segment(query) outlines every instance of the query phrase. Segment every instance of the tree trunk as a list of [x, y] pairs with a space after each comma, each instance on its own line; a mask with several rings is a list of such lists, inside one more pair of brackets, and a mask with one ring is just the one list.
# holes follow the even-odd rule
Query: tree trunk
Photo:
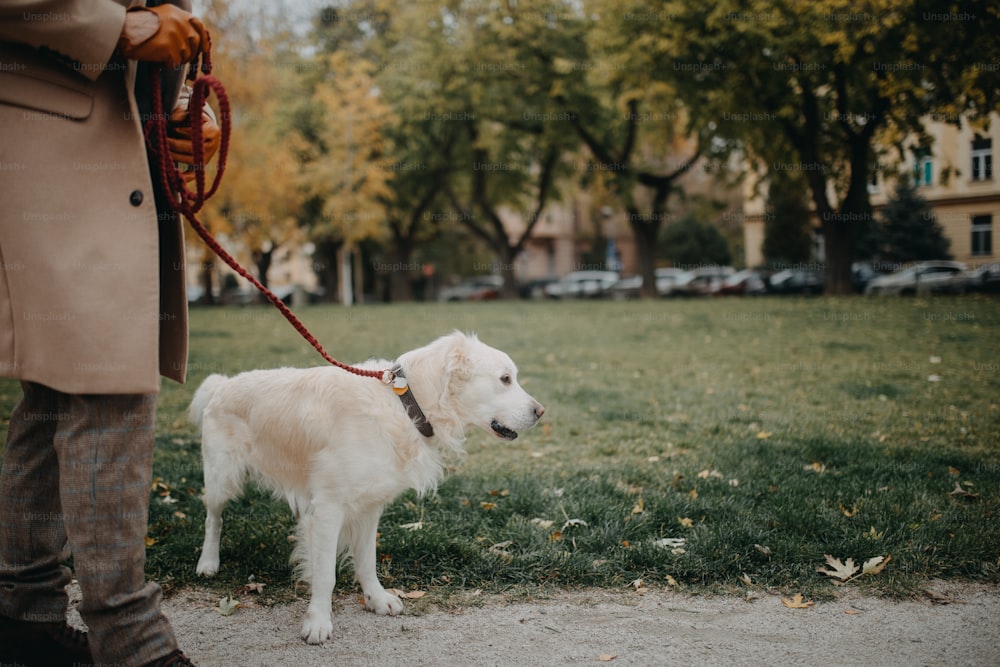
[[849, 295], [854, 293], [851, 277], [851, 266], [855, 258], [857, 231], [861, 223], [871, 220], [872, 212], [867, 190], [869, 143], [864, 137], [855, 137], [851, 142], [851, 174], [847, 192], [842, 202], [838, 213], [822, 221], [826, 245], [826, 278], [825, 293], [832, 295]]
[[[265, 288], [269, 287], [268, 274], [276, 247], [272, 244], [269, 250], [254, 250], [252, 257], [257, 269], [257, 277], [259, 281]], [[258, 293], [257, 300], [261, 302], [266, 302], [266, 299], [262, 293]]]
[[513, 299], [518, 297], [515, 270], [515, 262], [517, 250], [507, 245], [500, 248], [501, 252], [500, 257], [500, 274], [503, 279], [503, 284], [501, 296], [506, 299]]
[[339, 273], [338, 254], [341, 243], [329, 241], [317, 242], [314, 254], [314, 266], [324, 290], [324, 300], [328, 302], [337, 302], [339, 294]]
[[825, 282], [825, 293], [831, 295], [847, 295], [853, 292], [851, 281], [851, 266], [854, 250], [854, 223], [844, 214], [833, 216], [832, 220], [825, 220], [822, 227], [824, 236], [826, 257]]
[[353, 303], [358, 304], [365, 304], [364, 287], [365, 283], [364, 278], [363, 248], [359, 245], [352, 254], [357, 254], [356, 261], [351, 262], [353, 270], [353, 280], [352, 280], [354, 291]]
[[204, 291], [203, 302], [206, 305], [215, 305], [216, 301], [213, 289], [214, 278], [216, 262], [214, 254], [206, 248], [203, 260], [200, 267], [200, 279]]
[[393, 264], [389, 269], [389, 279], [390, 301], [412, 301], [414, 297], [413, 292], [413, 282], [411, 278], [411, 264], [410, 259], [413, 253], [413, 245], [405, 239], [397, 238], [393, 246]]
[[660, 226], [659, 222], [655, 220], [646, 220], [635, 208], [628, 208], [629, 223], [636, 242], [636, 248], [640, 274], [643, 279], [640, 295], [645, 298], [650, 298], [658, 296], [656, 288], [655, 270], [656, 258], [656, 247]]
[[352, 265], [351, 251], [346, 243], [340, 245], [337, 252], [337, 262], [339, 270], [338, 281], [339, 288], [338, 301], [342, 306], [349, 306], [353, 305]]

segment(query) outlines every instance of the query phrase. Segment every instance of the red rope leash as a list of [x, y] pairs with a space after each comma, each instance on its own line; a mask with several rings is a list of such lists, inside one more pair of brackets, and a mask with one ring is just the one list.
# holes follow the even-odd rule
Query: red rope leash
[[[329, 355], [307, 328], [279, 298], [227, 253], [195, 215], [219, 187], [225, 168], [228, 154], [232, 116], [228, 96], [220, 81], [211, 74], [210, 42], [204, 45], [200, 67], [195, 63], [191, 66], [192, 92], [189, 104], [189, 117], [195, 178], [195, 191], [189, 190], [168, 149], [167, 122], [169, 115], [164, 113], [161, 92], [160, 67], [154, 67], [152, 80], [153, 114], [145, 129], [147, 146], [153, 156], [163, 190], [168, 196], [169, 206], [187, 219], [193, 229], [212, 251], [237, 273], [256, 287], [280, 312], [302, 337], [329, 363], [356, 375], [377, 378], [387, 383], [393, 380], [395, 373], [389, 370], [369, 370], [357, 368], [338, 361]], [[221, 136], [218, 169], [210, 188], [206, 192], [204, 142], [201, 113], [210, 92], [214, 92], [219, 104]], [[197, 76], [199, 70], [203, 76]]]

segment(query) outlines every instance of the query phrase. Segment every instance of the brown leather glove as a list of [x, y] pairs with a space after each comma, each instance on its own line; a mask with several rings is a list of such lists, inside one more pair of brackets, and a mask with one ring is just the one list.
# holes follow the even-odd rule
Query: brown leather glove
[[209, 40], [208, 32], [195, 16], [173, 5], [165, 4], [150, 8], [136, 6], [128, 9], [126, 19], [118, 45], [119, 52], [127, 58], [141, 61], [162, 63], [168, 66], [174, 67], [190, 62], [195, 59]]
[[[191, 136], [191, 132], [188, 109], [181, 107], [176, 107], [172, 113], [167, 127], [169, 151], [173, 160], [177, 163], [186, 182], [191, 182], [196, 176]], [[221, 131], [213, 116], [204, 110], [202, 116], [202, 131], [204, 150], [204, 161], [207, 166], [219, 149], [221, 138]]]

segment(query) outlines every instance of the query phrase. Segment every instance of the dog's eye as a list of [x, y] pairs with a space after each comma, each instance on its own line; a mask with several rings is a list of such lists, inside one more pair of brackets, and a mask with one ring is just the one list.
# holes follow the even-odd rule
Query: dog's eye
[[503, 374], [500, 379], [503, 385], [510, 385], [511, 383], [511, 376], [508, 374]]

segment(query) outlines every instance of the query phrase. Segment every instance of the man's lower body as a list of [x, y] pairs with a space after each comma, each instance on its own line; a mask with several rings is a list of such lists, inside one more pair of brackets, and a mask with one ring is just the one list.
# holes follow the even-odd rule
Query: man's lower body
[[[161, 590], [157, 584], [145, 582], [144, 566], [154, 435], [156, 395], [69, 395], [36, 383], [22, 382], [24, 397], [12, 413], [0, 481], [0, 615], [6, 620], [64, 624], [68, 603], [65, 587], [70, 580], [70, 570], [60, 564], [72, 551], [75, 576], [84, 596], [77, 610], [88, 627], [89, 648], [96, 664], [145, 665], [178, 649], [169, 621], [160, 612]], [[0, 661], [7, 657], [4, 653], [16, 649], [0, 644]]]

